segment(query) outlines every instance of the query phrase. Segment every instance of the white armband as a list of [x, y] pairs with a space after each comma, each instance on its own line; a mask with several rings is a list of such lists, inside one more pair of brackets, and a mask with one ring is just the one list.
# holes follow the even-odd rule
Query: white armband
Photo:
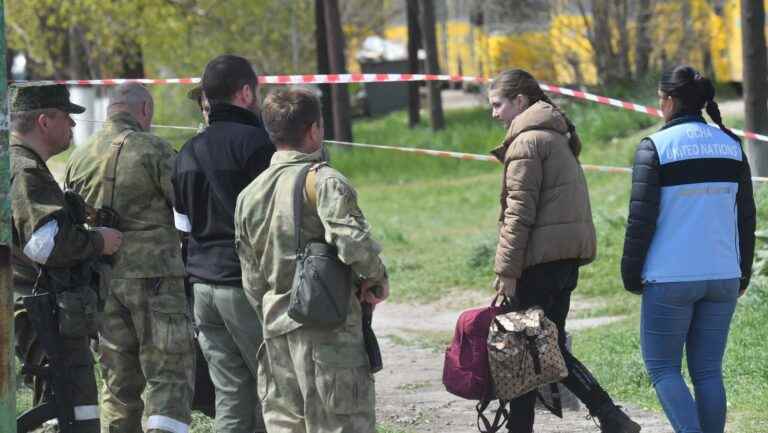
[[55, 238], [59, 230], [58, 222], [54, 219], [48, 222], [33, 232], [29, 240], [23, 249], [24, 254], [32, 260], [40, 264], [45, 264], [53, 251], [55, 244]]
[[188, 233], [191, 232], [191, 223], [188, 216], [184, 214], [178, 213], [174, 207], [173, 211], [174, 217], [174, 223], [177, 230]]

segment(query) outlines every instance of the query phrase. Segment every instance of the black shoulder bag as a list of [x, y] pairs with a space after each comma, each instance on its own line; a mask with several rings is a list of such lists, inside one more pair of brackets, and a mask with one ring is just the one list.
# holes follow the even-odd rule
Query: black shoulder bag
[[293, 205], [296, 247], [296, 268], [291, 290], [289, 306], [287, 315], [297, 322], [311, 327], [330, 328], [339, 326], [345, 323], [349, 307], [353, 284], [353, 273], [350, 267], [340, 261], [335, 247], [320, 240], [310, 240], [302, 250], [301, 232], [302, 222], [302, 205], [307, 175], [314, 164], [308, 164], [301, 169], [295, 181], [293, 195]]

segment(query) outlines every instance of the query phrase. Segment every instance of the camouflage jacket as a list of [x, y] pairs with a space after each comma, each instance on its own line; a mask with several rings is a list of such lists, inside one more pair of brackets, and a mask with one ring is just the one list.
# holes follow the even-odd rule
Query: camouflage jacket
[[11, 189], [11, 206], [13, 222], [13, 244], [12, 253], [14, 286], [19, 290], [28, 291], [33, 286], [39, 271], [39, 265], [26, 256], [22, 251], [33, 233], [54, 218], [58, 225], [58, 232], [55, 237], [54, 247], [45, 264], [51, 267], [70, 268], [84, 261], [100, 257], [104, 244], [103, 238], [99, 233], [89, 230], [74, 220], [73, 213], [65, 201], [63, 192], [57, 183], [43, 160], [29, 147], [16, 136], [11, 136], [10, 154], [12, 182]]
[[118, 157], [112, 207], [120, 216], [119, 230], [123, 232], [123, 243], [120, 250], [114, 256], [113, 278], [142, 278], [184, 275], [179, 236], [174, 227], [172, 209], [172, 188], [170, 178], [176, 153], [169, 143], [154, 135], [142, 131], [137, 121], [129, 113], [117, 113], [110, 116], [108, 123], [90, 139], [88, 143], [77, 148], [68, 161], [65, 178], [65, 185], [79, 193], [89, 205], [100, 208], [103, 202], [103, 184], [107, 164], [111, 155], [111, 143], [125, 129], [135, 130], [126, 139]]
[[[301, 168], [307, 164], [322, 161], [322, 151], [311, 154], [288, 151], [278, 151], [273, 155], [270, 166], [239, 194], [235, 214], [235, 242], [241, 264], [244, 288], [247, 296], [262, 317], [265, 338], [272, 338], [289, 332], [302, 326], [287, 316], [291, 286], [294, 274], [297, 247], [294, 230], [293, 194], [294, 182]], [[385, 268], [379, 256], [381, 248], [370, 236], [370, 228], [357, 203], [356, 192], [348, 180], [339, 172], [329, 166], [321, 166], [316, 175], [317, 209], [310, 207], [305, 194], [302, 209], [302, 241], [322, 239], [337, 248], [340, 260], [349, 265], [358, 276], [383, 282], [386, 277]]]

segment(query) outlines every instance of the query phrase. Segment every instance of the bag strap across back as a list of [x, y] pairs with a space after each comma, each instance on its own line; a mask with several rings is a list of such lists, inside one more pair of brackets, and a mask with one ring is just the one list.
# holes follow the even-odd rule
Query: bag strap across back
[[301, 257], [303, 253], [301, 249], [302, 242], [301, 241], [302, 212], [303, 193], [306, 189], [309, 204], [315, 208], [317, 204], [316, 179], [317, 169], [325, 163], [310, 163], [302, 167], [294, 183], [293, 198], [293, 207], [296, 245], [296, 251], [297, 257]]
[[135, 131], [128, 129], [121, 132], [112, 142], [110, 147], [111, 149], [110, 157], [107, 163], [106, 168], [104, 173], [102, 189], [103, 194], [102, 201], [102, 207], [107, 208], [113, 208], [114, 193], [118, 160], [123, 146], [128, 136]]

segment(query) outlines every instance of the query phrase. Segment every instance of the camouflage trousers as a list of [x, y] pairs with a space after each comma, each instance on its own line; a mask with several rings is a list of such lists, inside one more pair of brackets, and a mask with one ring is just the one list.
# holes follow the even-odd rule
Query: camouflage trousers
[[[99, 325], [99, 358], [103, 380], [101, 404], [101, 419], [102, 433], [142, 433], [142, 414], [145, 418], [144, 429], [149, 432], [187, 433], [189, 429], [194, 376], [194, 354], [188, 306], [182, 278], [163, 278], [112, 279], [102, 318]], [[141, 398], [145, 389], [146, 406]]]
[[356, 310], [352, 308], [345, 326], [331, 330], [310, 329], [303, 327], [283, 335], [266, 339], [259, 356], [258, 389], [262, 404], [265, 422], [269, 433], [375, 433], [375, 387], [363, 341], [359, 305]]
[[214, 428], [216, 433], [265, 433], [260, 406], [256, 391], [257, 351], [263, 340], [261, 324], [256, 312], [248, 301], [241, 287], [214, 285], [195, 283], [194, 288], [194, 309], [195, 321], [199, 331], [198, 342], [209, 366], [209, 372], [216, 391], [216, 412]]

